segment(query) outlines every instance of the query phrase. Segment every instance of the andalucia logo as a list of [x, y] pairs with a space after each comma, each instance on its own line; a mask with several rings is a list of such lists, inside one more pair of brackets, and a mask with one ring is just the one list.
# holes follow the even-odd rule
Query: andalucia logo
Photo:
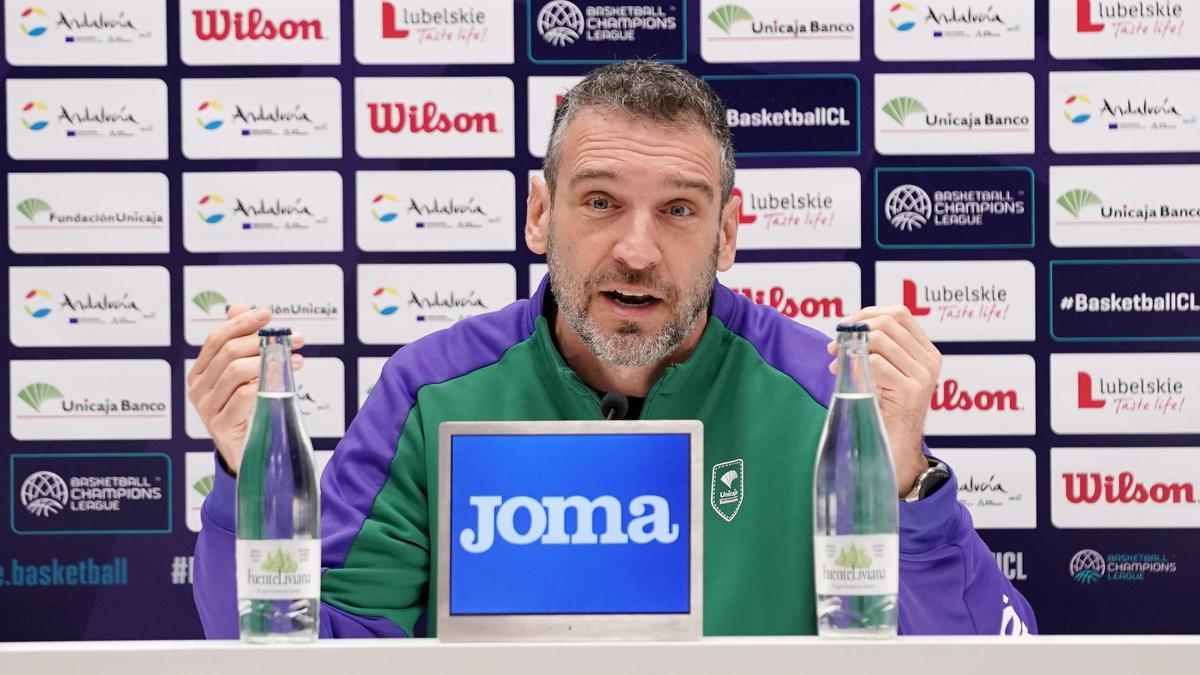
[[753, 20], [753, 16], [743, 7], [733, 4], [729, 4], [717, 8], [709, 14], [707, 18], [728, 35], [732, 34], [732, 30], [733, 25], [740, 22]]
[[928, 112], [926, 107], [918, 100], [912, 97], [904, 96], [894, 98], [889, 101], [882, 107], [882, 111], [901, 126], [905, 126], [905, 120], [912, 114]]
[[210, 290], [205, 290], [197, 294], [192, 298], [192, 302], [206, 314], [209, 314], [212, 308], [218, 306], [226, 306], [230, 303], [223, 295], [216, 291]]
[[298, 564], [295, 558], [289, 553], [283, 551], [281, 547], [274, 552], [270, 553], [264, 561], [261, 568], [265, 572], [271, 572], [281, 574], [292, 574], [298, 571]]
[[853, 543], [850, 546], [842, 548], [838, 556], [834, 561], [837, 566], [853, 570], [870, 568], [872, 561], [867, 552]]
[[24, 402], [36, 412], [40, 413], [42, 404], [47, 401], [53, 399], [61, 399], [65, 397], [62, 392], [52, 385], [41, 382], [31, 384], [20, 390], [17, 394], [18, 398]]
[[1083, 209], [1089, 206], [1098, 206], [1103, 204], [1102, 200], [1094, 193], [1089, 190], [1077, 188], [1070, 190], [1058, 197], [1056, 203], [1078, 220]]
[[35, 198], [31, 198], [21, 201], [16, 207], [18, 212], [22, 215], [30, 222], [35, 222], [38, 214], [52, 211], [52, 207], [48, 203], [41, 199]]

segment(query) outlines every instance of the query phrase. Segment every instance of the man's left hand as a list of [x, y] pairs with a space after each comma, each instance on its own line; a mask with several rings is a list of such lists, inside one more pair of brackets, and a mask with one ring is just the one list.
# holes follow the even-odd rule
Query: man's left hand
[[[929, 466], [923, 452], [923, 430], [925, 417], [940, 374], [941, 355], [905, 306], [868, 307], [841, 321], [845, 323], [866, 323], [870, 329], [868, 337], [870, 369], [886, 431], [892, 450], [899, 496], [904, 497], [910, 492], [916, 480]], [[827, 349], [831, 355], [836, 354], [836, 344], [831, 342]], [[829, 366], [831, 372], [836, 372], [836, 361]]]

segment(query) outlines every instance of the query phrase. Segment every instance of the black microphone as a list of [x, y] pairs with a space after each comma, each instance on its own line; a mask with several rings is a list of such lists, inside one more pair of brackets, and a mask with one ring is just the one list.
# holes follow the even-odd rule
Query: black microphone
[[601, 401], [601, 412], [606, 420], [623, 420], [628, 412], [629, 404], [628, 398], [623, 394], [616, 392], [609, 392], [604, 394]]

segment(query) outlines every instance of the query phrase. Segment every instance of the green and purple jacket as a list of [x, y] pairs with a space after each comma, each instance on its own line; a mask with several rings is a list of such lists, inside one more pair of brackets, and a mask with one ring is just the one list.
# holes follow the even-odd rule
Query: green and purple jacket
[[[551, 337], [555, 305], [544, 280], [534, 296], [496, 312], [474, 317], [401, 348], [389, 359], [377, 384], [340, 442], [322, 478], [322, 523], [321, 637], [436, 636], [437, 443], [440, 422], [464, 420], [601, 420], [599, 398], [564, 361]], [[704, 631], [706, 635], [816, 634], [812, 545], [814, 455], [832, 392], [826, 337], [717, 284], [707, 326], [692, 356], [666, 370], [646, 396], [640, 419], [700, 419], [704, 424], [705, 502], [718, 503], [709, 493], [712, 467], [737, 460], [743, 464], [742, 501], [735, 511], [704, 508]], [[1037, 631], [1034, 616], [1023, 596], [1006, 580], [957, 497], [953, 480], [922, 501], [900, 503], [900, 631], [907, 634], [1017, 634]], [[235, 479], [218, 466], [213, 490], [204, 502], [194, 570], [194, 596], [208, 638], [237, 638], [235, 571]]]

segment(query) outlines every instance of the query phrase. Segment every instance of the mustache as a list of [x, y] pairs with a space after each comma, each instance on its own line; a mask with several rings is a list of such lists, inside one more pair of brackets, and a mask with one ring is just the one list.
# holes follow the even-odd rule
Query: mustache
[[655, 296], [666, 301], [674, 300], [678, 293], [675, 286], [664, 280], [651, 270], [640, 270], [627, 267], [612, 269], [588, 280], [589, 292], [607, 286], [625, 284], [633, 286], [640, 286], [651, 290]]

